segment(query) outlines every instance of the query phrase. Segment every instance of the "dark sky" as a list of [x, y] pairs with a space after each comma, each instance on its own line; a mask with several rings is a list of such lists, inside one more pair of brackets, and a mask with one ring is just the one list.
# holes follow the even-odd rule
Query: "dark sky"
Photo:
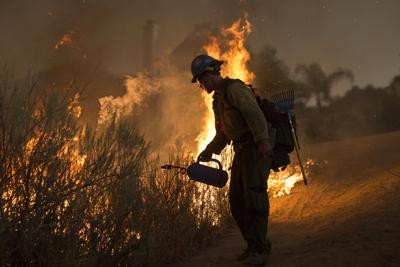
[[221, 0], [217, 1], [207, 0], [145, 0], [138, 1], [132, 0], [35, 0], [0, 0], [0, 59], [21, 69], [30, 65], [38, 69], [43, 68], [55, 52], [54, 45], [61, 36], [72, 29], [75, 33], [76, 50], [87, 52], [87, 57], [100, 61], [111, 72], [121, 75], [138, 71], [141, 65], [142, 43], [142, 26], [147, 19], [154, 19], [159, 23], [161, 32], [160, 39], [160, 51], [165, 54], [173, 49], [193, 28], [195, 24], [206, 23], [221, 25], [229, 25], [246, 11], [249, 13], [249, 20], [254, 24], [254, 30], [249, 39], [249, 46], [256, 51], [261, 49], [266, 43], [276, 47], [281, 58], [291, 66], [300, 63], [319, 62], [328, 72], [339, 66], [352, 69], [355, 75], [355, 83], [362, 86], [370, 83], [380, 86], [387, 85], [393, 76], [400, 73], [400, 0], [306, 0], [302, 1], [276, 0]]

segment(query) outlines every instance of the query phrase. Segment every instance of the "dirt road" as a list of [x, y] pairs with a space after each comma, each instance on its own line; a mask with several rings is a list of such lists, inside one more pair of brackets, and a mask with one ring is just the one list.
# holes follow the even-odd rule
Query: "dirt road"
[[[304, 147], [302, 154], [315, 160], [320, 164], [311, 172], [309, 187], [298, 184], [289, 196], [271, 199], [271, 211], [269, 227], [269, 235], [273, 245], [273, 250], [267, 266], [400, 266], [400, 132], [391, 133]], [[245, 245], [237, 229], [206, 250], [202, 251], [196, 256], [176, 266], [243, 266], [234, 260]]]

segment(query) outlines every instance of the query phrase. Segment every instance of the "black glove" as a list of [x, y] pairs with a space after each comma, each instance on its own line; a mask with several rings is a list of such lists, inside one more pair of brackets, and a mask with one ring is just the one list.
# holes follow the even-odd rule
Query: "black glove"
[[212, 157], [212, 153], [206, 150], [204, 150], [198, 155], [197, 160], [197, 161], [201, 161], [204, 162], [209, 161]]

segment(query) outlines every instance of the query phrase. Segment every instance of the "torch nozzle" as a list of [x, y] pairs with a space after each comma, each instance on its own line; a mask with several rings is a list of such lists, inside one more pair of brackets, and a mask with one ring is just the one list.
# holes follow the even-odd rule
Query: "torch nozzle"
[[165, 165], [163, 165], [162, 164], [161, 169], [169, 170], [172, 169], [172, 165], [167, 165], [169, 164]]
[[162, 164], [161, 169], [168, 170], [176, 169], [180, 171], [179, 172], [182, 174], [185, 174], [187, 170], [187, 168], [179, 166], [169, 165], [171, 164], [165, 164], [167, 165], [163, 165]]

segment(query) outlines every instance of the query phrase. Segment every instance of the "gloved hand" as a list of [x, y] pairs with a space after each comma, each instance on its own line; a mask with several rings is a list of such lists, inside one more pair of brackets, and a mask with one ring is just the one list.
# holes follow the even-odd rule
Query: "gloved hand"
[[273, 149], [271, 145], [267, 139], [264, 139], [257, 143], [258, 150], [264, 157], [268, 157], [273, 154]]
[[205, 162], [210, 160], [212, 157], [212, 153], [206, 150], [204, 150], [198, 155], [197, 160], [197, 161], [201, 161]]

